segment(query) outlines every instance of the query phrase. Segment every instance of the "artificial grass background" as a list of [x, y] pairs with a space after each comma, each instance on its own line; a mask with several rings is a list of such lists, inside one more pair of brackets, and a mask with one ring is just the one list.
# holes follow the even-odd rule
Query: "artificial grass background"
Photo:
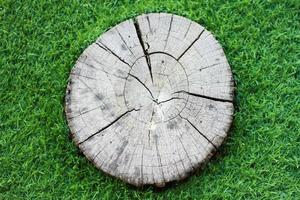
[[[115, 199], [119, 198], [130, 199], [245, 199], [300, 199], [300, 40], [300, 1], [235, 1], [227, 2], [219, 1], [199, 2], [167, 0], [163, 1], [109, 1], [105, 2], [53, 1], [2, 1], [0, 3], [0, 104], [0, 199], [42, 198], [85, 199]], [[175, 13], [189, 18], [203, 25], [215, 35], [222, 45], [232, 68], [237, 85], [236, 107], [235, 118], [230, 137], [215, 158], [208, 164], [204, 170], [182, 183], [176, 184], [163, 191], [157, 191], [150, 187], [140, 191], [101, 173], [80, 154], [77, 148], [68, 136], [69, 132], [64, 115], [64, 96], [69, 72], [82, 51], [102, 33], [119, 22], [142, 13], [159, 11]]]

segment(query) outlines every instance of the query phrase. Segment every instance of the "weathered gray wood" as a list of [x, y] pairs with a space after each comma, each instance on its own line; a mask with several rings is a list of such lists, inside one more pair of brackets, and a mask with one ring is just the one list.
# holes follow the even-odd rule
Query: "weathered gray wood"
[[182, 179], [204, 162], [207, 161], [224, 140], [231, 125], [233, 112], [233, 83], [231, 70], [221, 47], [211, 33], [198, 24], [188, 19], [175, 15], [159, 13], [138, 16], [132, 20], [128, 20], [119, 24], [102, 35], [82, 53], [71, 72], [66, 97], [66, 113], [69, 126], [75, 142], [83, 152], [98, 168], [111, 175], [137, 186], [148, 184], [163, 186], [167, 182]]

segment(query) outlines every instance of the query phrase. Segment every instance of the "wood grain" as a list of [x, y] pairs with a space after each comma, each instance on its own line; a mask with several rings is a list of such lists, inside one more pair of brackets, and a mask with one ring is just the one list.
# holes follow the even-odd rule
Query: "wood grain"
[[232, 122], [233, 110], [233, 80], [231, 70], [221, 46], [209, 31], [198, 24], [186, 18], [175, 15], [162, 13], [155, 13], [142, 15], [120, 23], [102, 35], [82, 53], [71, 72], [66, 97], [66, 114], [68, 123], [75, 142], [86, 156], [90, 160], [101, 170], [128, 183], [138, 186], [153, 184], [157, 186], [163, 186], [168, 182], [182, 179], [210, 158], [222, 143], [226, 136]]

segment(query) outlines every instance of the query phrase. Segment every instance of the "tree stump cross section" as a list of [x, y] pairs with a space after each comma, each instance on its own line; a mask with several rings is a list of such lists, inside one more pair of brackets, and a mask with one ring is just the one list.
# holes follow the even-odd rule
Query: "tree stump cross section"
[[226, 137], [232, 122], [233, 110], [233, 80], [231, 70], [221, 46], [209, 31], [198, 24], [186, 18], [171, 14], [161, 13], [151, 13], [142, 15], [122, 22], [103, 34], [82, 53], [71, 72], [66, 97], [66, 116], [74, 140], [87, 158], [103, 171], [128, 183], [138, 186], [150, 184], [158, 186], [163, 186], [168, 182], [182, 179], [209, 159], [222, 143]]

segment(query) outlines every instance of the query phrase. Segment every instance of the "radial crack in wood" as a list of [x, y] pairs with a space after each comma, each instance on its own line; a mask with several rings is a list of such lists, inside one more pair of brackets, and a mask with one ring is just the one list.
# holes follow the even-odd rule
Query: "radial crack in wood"
[[152, 83], [153, 81], [153, 77], [151, 65], [151, 61], [149, 56], [148, 49], [145, 48], [144, 41], [143, 41], [139, 25], [137, 21], [135, 20], [134, 19], [134, 23], [136, 30], [137, 35], [140, 43], [143, 50], [144, 54], [147, 64], [150, 74], [151, 78]]
[[197, 94], [185, 91], [177, 91], [172, 94], [181, 93], [186, 93], [190, 95], [199, 97], [209, 99], [214, 101], [227, 102], [233, 102], [232, 100], [222, 99], [208, 96], [199, 94]]
[[222, 143], [227, 136], [233, 118], [233, 80], [231, 70], [220, 44], [215, 39], [211, 33], [198, 24], [188, 19], [175, 15], [163, 13], [149, 13], [122, 22], [100, 36], [97, 41], [88, 47], [79, 58], [71, 72], [66, 95], [66, 115], [73, 139], [88, 159], [104, 172], [136, 186], [151, 184], [161, 187], [169, 182], [183, 179], [209, 159]]

